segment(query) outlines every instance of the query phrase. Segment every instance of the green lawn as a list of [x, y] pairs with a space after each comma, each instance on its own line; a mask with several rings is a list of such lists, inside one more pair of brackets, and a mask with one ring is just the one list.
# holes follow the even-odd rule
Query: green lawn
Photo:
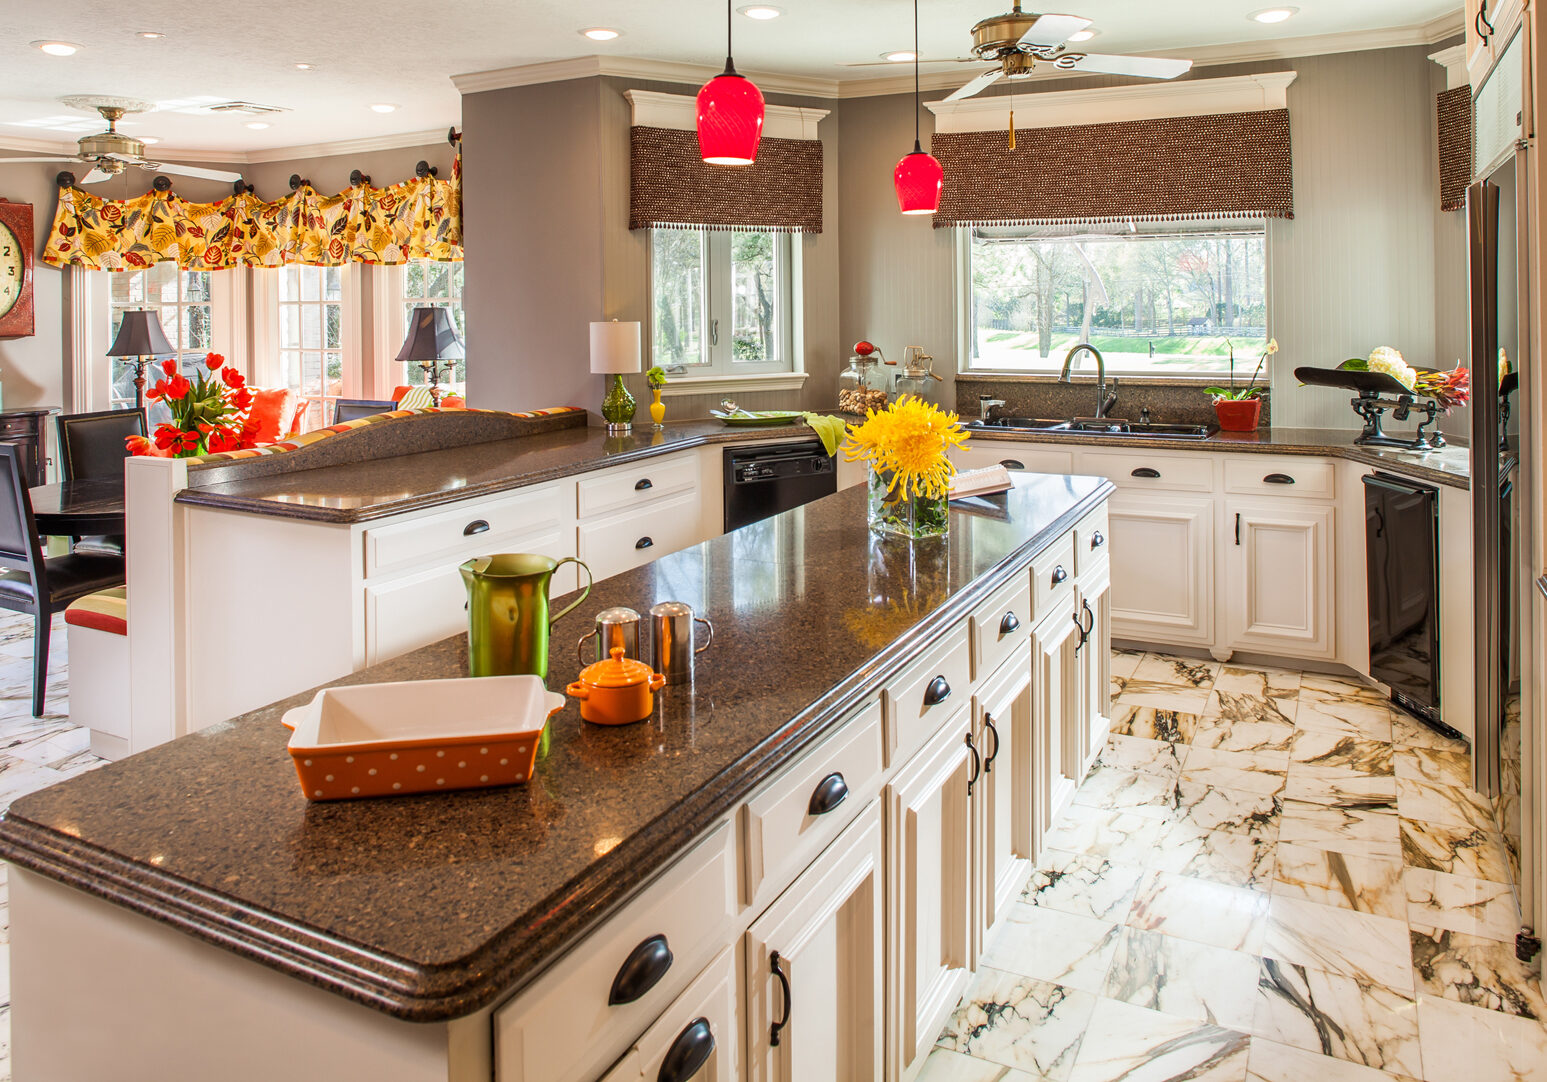
[[[1156, 369], [1178, 371], [1228, 372], [1230, 347], [1225, 336], [1141, 339], [1094, 334], [1089, 342], [1102, 352], [1108, 371], [1139, 372]], [[1037, 333], [980, 329], [978, 367], [1031, 371], [1061, 370], [1064, 355], [1079, 339], [1073, 334], [1054, 335], [1048, 356], [1044, 358], [1038, 352]], [[1248, 375], [1260, 356], [1262, 344], [1259, 340], [1235, 339], [1237, 373]], [[1094, 371], [1094, 363], [1088, 356], [1076, 359], [1076, 370]]]

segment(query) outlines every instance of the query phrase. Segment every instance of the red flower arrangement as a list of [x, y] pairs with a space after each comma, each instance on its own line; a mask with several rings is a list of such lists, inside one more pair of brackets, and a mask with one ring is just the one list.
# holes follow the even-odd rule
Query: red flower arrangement
[[127, 446], [131, 454], [167, 457], [189, 457], [253, 447], [253, 429], [246, 415], [254, 399], [240, 370], [226, 365], [222, 355], [210, 352], [191, 380], [180, 373], [177, 360], [168, 358], [161, 366], [166, 378], [159, 378], [145, 394], [148, 399], [165, 403], [172, 413], [173, 422], [159, 424], [150, 438], [135, 436], [127, 438]]

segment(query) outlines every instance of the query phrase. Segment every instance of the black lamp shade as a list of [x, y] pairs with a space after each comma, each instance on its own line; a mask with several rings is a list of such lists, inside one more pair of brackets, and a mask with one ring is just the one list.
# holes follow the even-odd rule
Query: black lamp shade
[[398, 361], [456, 360], [465, 358], [463, 345], [457, 334], [447, 308], [436, 306], [416, 307], [410, 321], [410, 327], [402, 347], [394, 359]]
[[152, 310], [132, 310], [123, 313], [122, 319], [117, 335], [106, 355], [113, 357], [174, 357], [177, 352], [166, 338], [157, 313]]

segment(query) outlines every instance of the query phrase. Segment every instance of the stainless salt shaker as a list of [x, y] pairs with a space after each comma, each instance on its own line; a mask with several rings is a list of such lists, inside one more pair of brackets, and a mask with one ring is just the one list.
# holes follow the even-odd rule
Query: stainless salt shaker
[[[713, 639], [713, 626], [707, 619], [694, 616], [691, 606], [681, 602], [669, 601], [656, 604], [650, 609], [651, 625], [651, 668], [665, 676], [667, 685], [692, 684], [694, 677], [695, 655], [708, 648]], [[705, 643], [695, 647], [695, 623], [703, 623], [707, 630]]]
[[[613, 646], [624, 647], [624, 658], [642, 660], [639, 637], [642, 618], [638, 612], [629, 607], [614, 607], [602, 611], [596, 616], [594, 628], [581, 637], [577, 645], [579, 660], [582, 667], [592, 661], [609, 660]], [[596, 641], [594, 658], [586, 659], [585, 643], [594, 637]]]

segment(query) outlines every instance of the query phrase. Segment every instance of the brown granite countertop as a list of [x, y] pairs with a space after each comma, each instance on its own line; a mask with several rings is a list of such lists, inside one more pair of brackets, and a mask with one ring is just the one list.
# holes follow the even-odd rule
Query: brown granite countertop
[[1004, 440], [1025, 443], [1077, 445], [1118, 449], [1135, 448], [1224, 453], [1263, 453], [1337, 457], [1398, 472], [1413, 479], [1465, 489], [1469, 487], [1470, 453], [1465, 445], [1453, 444], [1434, 451], [1410, 451], [1397, 448], [1361, 446], [1353, 443], [1358, 431], [1333, 429], [1274, 428], [1249, 433], [1217, 432], [1204, 440], [1153, 439], [1006, 429], [971, 429], [972, 440]]
[[[560, 689], [577, 674], [574, 644], [601, 608], [683, 600], [715, 622], [715, 643], [699, 657], [696, 687], [666, 689], [654, 717], [638, 725], [607, 728], [582, 723], [573, 702], [554, 717], [551, 748], [528, 784], [500, 789], [321, 804], [305, 801], [287, 753], [282, 711], [310, 699], [310, 691], [21, 798], [0, 818], [0, 856], [295, 977], [403, 1019], [426, 1021], [463, 1016], [521, 986], [767, 778], [883, 686], [906, 663], [1114, 490], [1101, 478], [1020, 474], [1011, 493], [953, 505], [949, 539], [915, 545], [872, 538], [865, 522], [865, 489], [857, 486], [601, 582], [554, 630], [548, 685]], [[465, 640], [459, 635], [360, 672], [338, 683], [453, 677], [466, 673]]]
[[[283, 517], [344, 524], [365, 521], [708, 445], [783, 439], [816, 439], [814, 431], [802, 424], [764, 427], [730, 427], [712, 419], [670, 423], [659, 433], [638, 425], [630, 436], [608, 437], [604, 428], [579, 426], [500, 440], [273, 475], [218, 482], [185, 489], [175, 498], [182, 503]], [[198, 476], [190, 474], [190, 485], [198, 485]]]

